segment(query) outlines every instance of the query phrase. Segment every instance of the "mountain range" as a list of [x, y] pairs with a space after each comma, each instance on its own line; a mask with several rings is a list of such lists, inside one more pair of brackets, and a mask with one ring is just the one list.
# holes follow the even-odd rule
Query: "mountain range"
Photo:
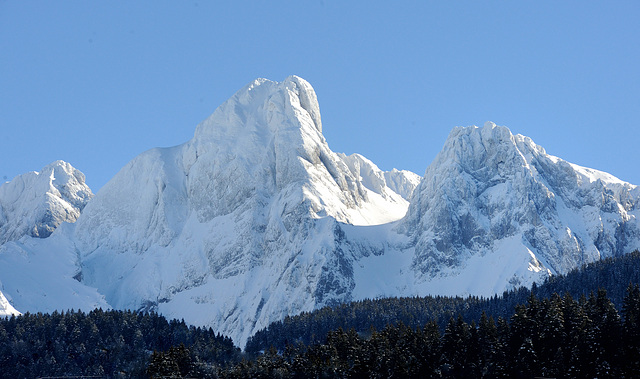
[[58, 160], [37, 173], [23, 174], [0, 187], [0, 314], [100, 308], [150, 310], [197, 325], [211, 327], [243, 346], [252, 334], [285, 316], [358, 299], [433, 294], [490, 296], [602, 258], [621, 255], [640, 247], [640, 188], [600, 171], [584, 168], [548, 154], [528, 137], [512, 134], [509, 129], [489, 122], [482, 127], [455, 127], [423, 177], [407, 171], [383, 171], [363, 156], [333, 153], [322, 134], [322, 125], [317, 96], [309, 83], [293, 75], [280, 83], [258, 78], [240, 90], [197, 127], [193, 139], [175, 147], [150, 149], [131, 160], [95, 196], [84, 182], [84, 175], [67, 163]]

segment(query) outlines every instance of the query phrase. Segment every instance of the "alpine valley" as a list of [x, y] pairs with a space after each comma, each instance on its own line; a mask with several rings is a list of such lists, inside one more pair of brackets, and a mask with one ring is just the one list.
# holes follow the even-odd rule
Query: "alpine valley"
[[303, 79], [292, 76], [279, 83], [259, 78], [240, 90], [197, 127], [193, 139], [179, 146], [148, 150], [131, 161], [95, 195], [85, 184], [84, 175], [64, 161], [55, 162], [40, 171], [22, 175], [0, 186], [0, 315], [21, 312], [51, 312], [55, 310], [104, 308], [150, 310], [194, 325], [211, 327], [243, 347], [250, 335], [285, 316], [350, 301], [368, 298], [435, 294], [490, 296], [607, 257], [619, 256], [640, 248], [640, 189], [603, 172], [581, 167], [550, 155], [530, 139], [489, 122], [482, 127], [455, 127], [422, 178], [408, 171], [383, 171], [364, 157], [356, 154], [349, 156], [331, 151], [322, 133], [322, 124], [315, 90]]

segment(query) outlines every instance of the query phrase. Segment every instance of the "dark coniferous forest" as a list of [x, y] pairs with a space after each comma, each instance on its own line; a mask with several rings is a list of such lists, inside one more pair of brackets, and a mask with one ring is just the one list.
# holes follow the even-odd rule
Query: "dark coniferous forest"
[[128, 311], [109, 311], [95, 310], [87, 313], [73, 311], [48, 314], [25, 314], [21, 316], [0, 319], [0, 378], [34, 378], [41, 377], [84, 376], [126, 378], [147, 378], [147, 369], [156, 351], [188, 353], [180, 355], [181, 363], [188, 361], [189, 365], [181, 364], [200, 377], [211, 377], [219, 363], [239, 361], [240, 351], [230, 339], [215, 333], [210, 329], [197, 328], [176, 320], [167, 321], [164, 317], [153, 313], [139, 313]]
[[0, 320], [0, 376], [8, 378], [31, 378], [47, 376], [244, 378], [371, 377], [488, 377], [532, 378], [537, 377], [637, 377], [640, 367], [640, 251], [590, 264], [563, 276], [556, 276], [530, 289], [520, 288], [489, 299], [434, 297], [365, 300], [287, 318], [258, 333], [250, 340], [244, 353], [234, 346], [231, 340], [208, 329], [189, 327], [182, 321], [170, 320], [153, 313], [96, 310], [87, 314], [73, 311], [49, 314], [27, 314]]
[[328, 333], [324, 343], [307, 347], [302, 344], [288, 345], [281, 354], [275, 349], [270, 349], [253, 361], [244, 361], [225, 371], [223, 378], [263, 377], [303, 378], [308, 377], [373, 378], [529, 378], [541, 377], [584, 378], [636, 378], [640, 370], [640, 287], [630, 285], [623, 304], [622, 319], [604, 290], [576, 300], [569, 294], [562, 296], [554, 294], [549, 298], [540, 299], [531, 293], [525, 305], [517, 305], [508, 322], [502, 318], [495, 320], [482, 313], [479, 322], [466, 323], [461, 316], [450, 318], [443, 330], [433, 321], [415, 329], [402, 324], [390, 325], [379, 331], [373, 330], [367, 334], [358, 333], [353, 329], [346, 331], [342, 328]]

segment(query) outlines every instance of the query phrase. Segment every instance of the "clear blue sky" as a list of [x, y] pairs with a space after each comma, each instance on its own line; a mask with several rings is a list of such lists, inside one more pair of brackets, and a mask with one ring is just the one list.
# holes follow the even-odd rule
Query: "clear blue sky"
[[422, 175], [454, 126], [481, 125], [488, 119], [530, 137], [549, 152], [577, 164], [606, 171], [634, 184], [640, 183], [640, 1], [378, 1], [228, 1], [112, 1], [0, 1], [0, 180], [36, 170], [57, 159], [68, 161], [87, 175], [87, 182], [95, 192], [132, 158], [151, 147], [177, 145], [191, 138], [198, 123], [214, 111], [217, 106], [250, 81], [260, 76], [279, 81], [294, 73], [310, 81], [319, 96], [325, 136], [334, 152], [361, 153], [383, 169], [408, 169]]

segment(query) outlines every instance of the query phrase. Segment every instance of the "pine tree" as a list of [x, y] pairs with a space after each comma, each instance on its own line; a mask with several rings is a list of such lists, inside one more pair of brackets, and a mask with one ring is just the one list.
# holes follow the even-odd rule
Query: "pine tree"
[[478, 337], [479, 357], [478, 364], [481, 369], [481, 376], [485, 377], [494, 375], [495, 367], [497, 360], [501, 358], [498, 352], [499, 347], [498, 338], [498, 333], [496, 325], [492, 317], [487, 317], [486, 313], [483, 310], [478, 326]]
[[465, 377], [470, 370], [469, 354], [469, 349], [471, 342], [471, 334], [469, 325], [464, 322], [460, 314], [456, 320], [452, 317], [447, 325], [442, 339], [441, 360], [442, 365], [441, 368], [443, 375], [451, 377]]
[[540, 362], [538, 375], [549, 377], [558, 377], [563, 370], [564, 351], [562, 341], [566, 340], [563, 313], [562, 309], [563, 305], [562, 300], [555, 292], [550, 299], [546, 299], [541, 302], [540, 310], [537, 316], [537, 330], [533, 335], [536, 339], [535, 344], [538, 357]]
[[515, 314], [511, 318], [509, 345], [509, 353], [513, 360], [512, 370], [511, 375], [515, 377], [529, 377], [540, 374], [539, 360], [534, 341], [540, 340], [539, 331], [536, 318], [540, 308], [538, 300], [532, 296], [529, 301], [529, 307], [521, 305], [517, 306]]
[[562, 299], [562, 307], [564, 326], [563, 337], [560, 343], [562, 347], [563, 354], [562, 365], [562, 372], [569, 377], [594, 377], [597, 363], [595, 352], [599, 349], [596, 345], [594, 334], [593, 324], [585, 310], [585, 299], [578, 303], [567, 292]]
[[435, 321], [431, 321], [422, 328], [417, 331], [416, 346], [417, 351], [416, 356], [420, 364], [415, 377], [418, 378], [434, 378], [438, 376], [439, 361], [441, 356], [440, 345], [440, 333], [438, 325]]
[[629, 284], [627, 294], [623, 302], [623, 306], [624, 322], [623, 326], [624, 334], [624, 342], [626, 349], [624, 356], [624, 369], [627, 377], [632, 377], [636, 375], [640, 372], [640, 288], [637, 284], [633, 285]]
[[587, 305], [588, 316], [592, 321], [592, 325], [594, 332], [594, 346], [598, 348], [597, 355], [594, 359], [597, 363], [595, 375], [599, 377], [615, 377], [621, 374], [618, 370], [621, 363], [621, 356], [622, 324], [618, 313], [613, 304], [607, 296], [607, 290], [599, 289], [596, 296], [591, 295]]

